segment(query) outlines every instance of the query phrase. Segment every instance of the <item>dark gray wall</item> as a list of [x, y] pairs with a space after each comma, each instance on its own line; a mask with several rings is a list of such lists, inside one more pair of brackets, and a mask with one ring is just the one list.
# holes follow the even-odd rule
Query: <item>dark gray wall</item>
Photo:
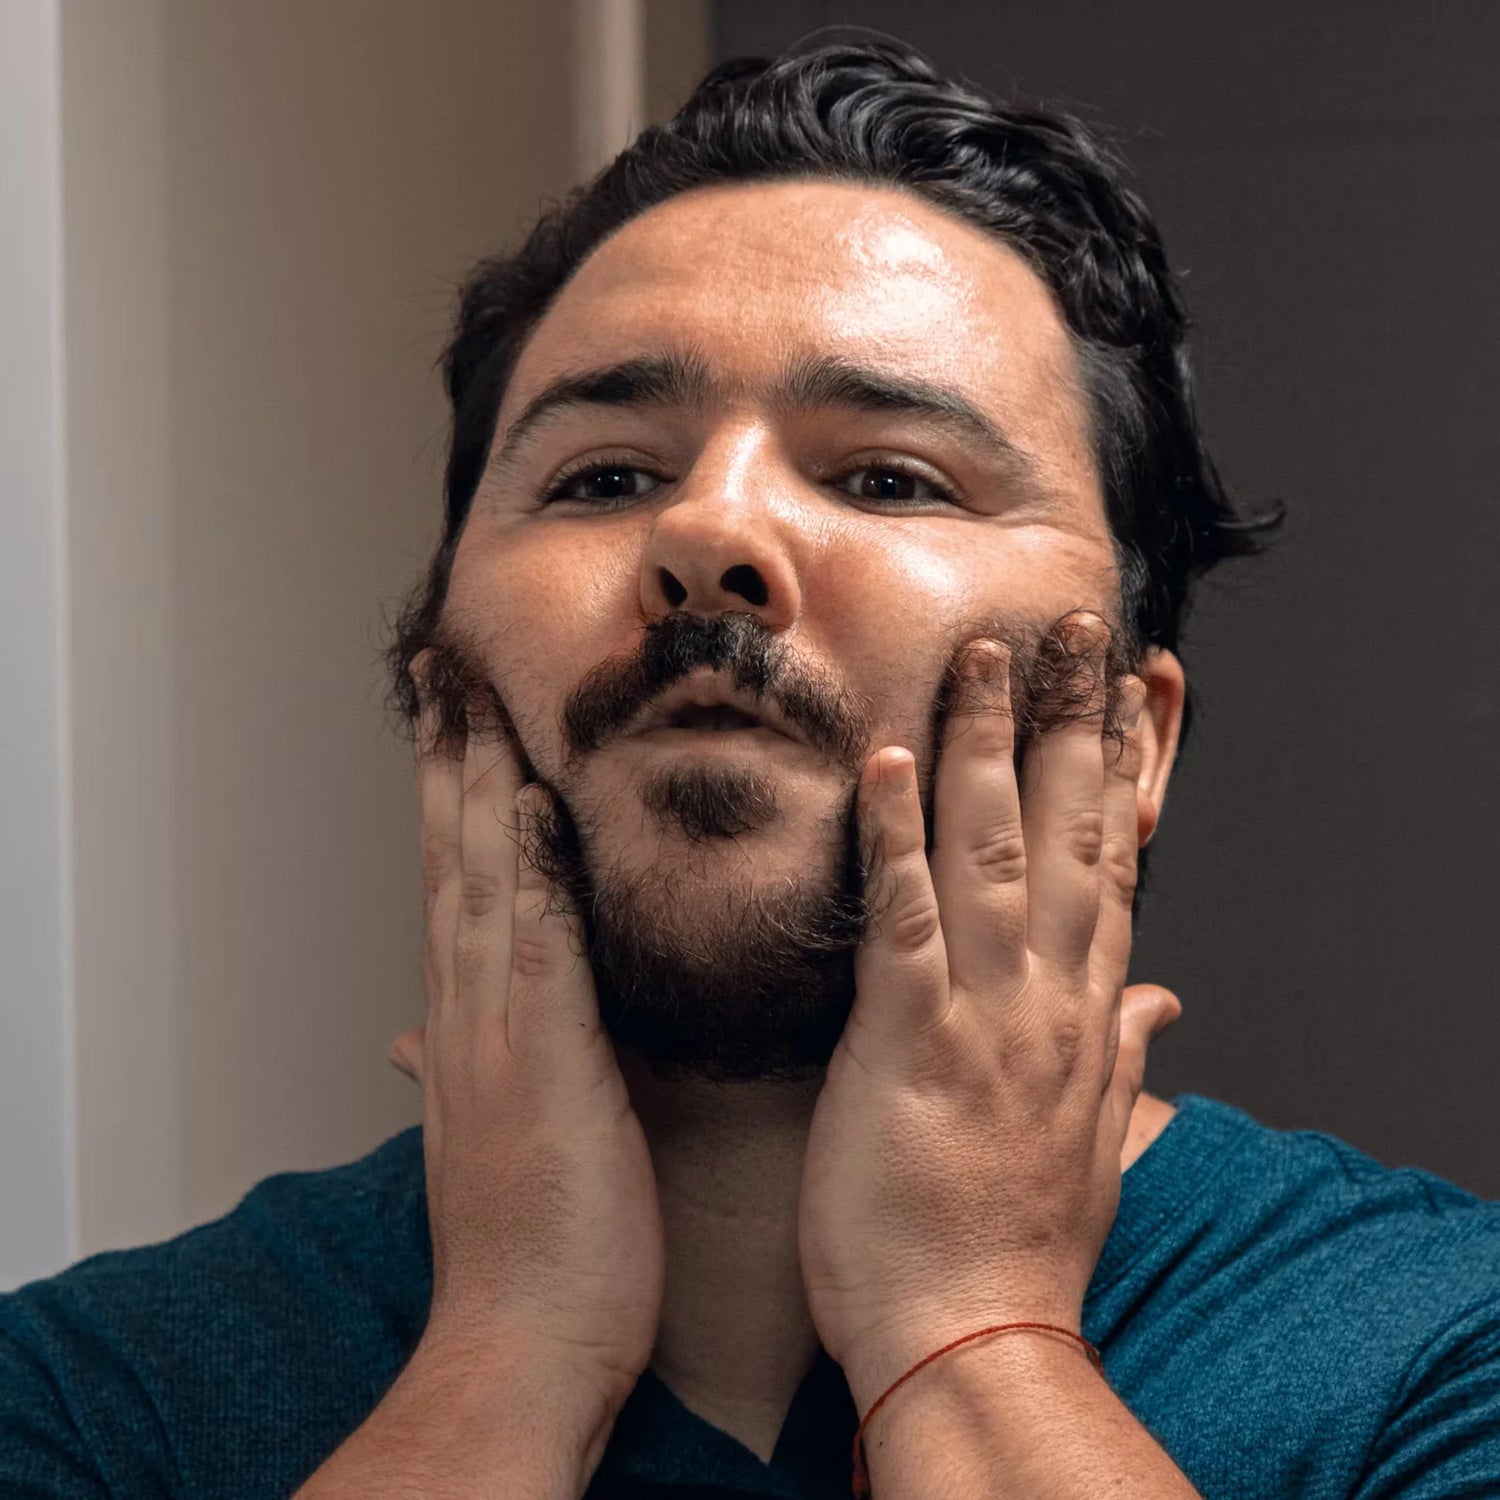
[[1168, 800], [1131, 977], [1173, 986], [1186, 1012], [1152, 1058], [1152, 1089], [1211, 1093], [1279, 1126], [1329, 1130], [1392, 1164], [1416, 1164], [1500, 1198], [1500, 994], [1492, 952], [1500, 843], [1496, 599], [1500, 557], [1496, 272], [1500, 262], [1500, 5], [1429, 0], [1209, 5], [1186, 3], [909, 4], [720, 1], [715, 7], [715, 58], [775, 50], [821, 25], [850, 20], [900, 36], [989, 88], [1083, 108], [1120, 138], [1188, 282], [1207, 431], [1227, 479], [1247, 499], [1285, 496], [1294, 514], [1278, 556], [1227, 567], [1205, 585], [1185, 639], [1184, 658], [1203, 710]]

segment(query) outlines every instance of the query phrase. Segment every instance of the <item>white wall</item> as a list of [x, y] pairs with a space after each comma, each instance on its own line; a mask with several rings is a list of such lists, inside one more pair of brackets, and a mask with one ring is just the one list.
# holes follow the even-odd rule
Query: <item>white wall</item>
[[0, 1286], [16, 1285], [61, 1263], [75, 1242], [70, 1043], [71, 1019], [68, 930], [65, 573], [61, 563], [65, 496], [61, 446], [61, 260], [56, 0], [10, 0], [0, 7], [0, 419], [0, 679], [0, 1237]]

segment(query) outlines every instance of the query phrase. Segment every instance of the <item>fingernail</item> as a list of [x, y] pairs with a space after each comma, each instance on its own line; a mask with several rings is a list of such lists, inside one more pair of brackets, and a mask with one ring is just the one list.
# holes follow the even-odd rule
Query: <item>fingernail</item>
[[415, 654], [409, 664], [408, 671], [420, 699], [425, 699], [428, 691], [428, 677], [433, 649], [427, 646]]
[[1084, 610], [1067, 617], [1065, 634], [1073, 638], [1068, 642], [1074, 649], [1086, 652], [1106, 649], [1112, 637], [1112, 630], [1107, 620], [1094, 611]]
[[1010, 653], [1008, 647], [1002, 643], [989, 638], [982, 638], [971, 643], [966, 652], [963, 663], [963, 671], [966, 678], [976, 685], [992, 686], [1008, 680]]
[[903, 797], [915, 790], [915, 763], [909, 752], [903, 750], [895, 754], [884, 756], [880, 767], [882, 788], [894, 797]]

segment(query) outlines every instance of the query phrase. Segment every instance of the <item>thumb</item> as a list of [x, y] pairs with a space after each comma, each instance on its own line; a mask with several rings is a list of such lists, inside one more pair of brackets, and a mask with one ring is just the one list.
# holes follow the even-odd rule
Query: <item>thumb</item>
[[393, 1040], [387, 1052], [387, 1059], [395, 1068], [420, 1084], [423, 1078], [425, 1027], [417, 1027], [402, 1033]]
[[1142, 1048], [1181, 1017], [1183, 1007], [1176, 994], [1162, 985], [1148, 983], [1130, 986], [1123, 990], [1121, 1012], [1122, 1046], [1127, 1021], [1139, 1036]]
[[1182, 1005], [1176, 994], [1160, 985], [1142, 984], [1128, 987], [1122, 993], [1119, 1021], [1119, 1045], [1108, 1092], [1110, 1114], [1123, 1133], [1143, 1086], [1149, 1044], [1162, 1032], [1181, 1017]]

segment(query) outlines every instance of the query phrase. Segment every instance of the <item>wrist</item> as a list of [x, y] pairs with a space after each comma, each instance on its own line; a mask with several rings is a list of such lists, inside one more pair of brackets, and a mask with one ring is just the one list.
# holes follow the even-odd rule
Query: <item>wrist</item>
[[1090, 1347], [1061, 1334], [1030, 1328], [1000, 1332], [961, 1342], [927, 1364], [867, 1408], [853, 1456], [856, 1495], [868, 1495], [871, 1475], [880, 1481], [876, 1491], [919, 1492], [924, 1479], [957, 1453], [967, 1488], [983, 1474], [987, 1483], [1003, 1474], [1014, 1484], [1035, 1461], [1037, 1448], [1048, 1446], [1061, 1432], [1065, 1442], [1075, 1442], [1086, 1413], [1098, 1416], [1100, 1399], [1112, 1409], [1116, 1402]]
[[[1081, 1338], [1081, 1306], [1063, 1297], [1029, 1295], [1022, 1297], [972, 1299], [963, 1306], [922, 1313], [867, 1329], [862, 1337], [845, 1343], [838, 1357], [861, 1415], [895, 1382], [939, 1350], [991, 1327], [1014, 1324], [1045, 1324]], [[985, 1335], [974, 1343], [1044, 1338], [1084, 1356], [1084, 1346], [1062, 1335], [1030, 1330]], [[960, 1350], [954, 1350], [933, 1363], [948, 1361]]]
[[615, 1408], [587, 1383], [569, 1379], [567, 1369], [534, 1356], [536, 1351], [508, 1340], [448, 1336], [430, 1327], [397, 1379], [361, 1425], [296, 1492], [298, 1500], [349, 1500], [374, 1494], [418, 1494], [438, 1500], [494, 1493], [497, 1475], [504, 1475], [504, 1493], [529, 1500], [579, 1500], [588, 1486], [612, 1429]]
[[512, 1458], [525, 1453], [537, 1473], [564, 1479], [563, 1492], [581, 1493], [604, 1451], [616, 1416], [634, 1383], [619, 1373], [608, 1373], [555, 1347], [513, 1334], [487, 1335], [428, 1329], [396, 1385], [405, 1385], [417, 1403], [445, 1406], [464, 1430]]

